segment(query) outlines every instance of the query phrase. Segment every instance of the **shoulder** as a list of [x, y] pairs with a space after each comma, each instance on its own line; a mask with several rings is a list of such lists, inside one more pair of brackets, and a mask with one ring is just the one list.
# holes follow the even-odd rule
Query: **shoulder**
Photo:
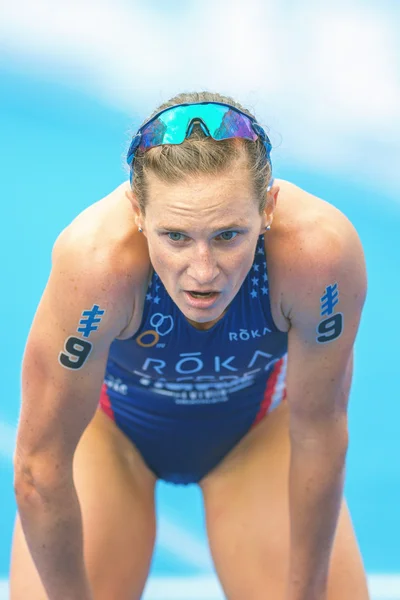
[[118, 291], [128, 290], [147, 276], [149, 259], [148, 261], [147, 243], [143, 243], [143, 236], [139, 236], [134, 225], [133, 213], [126, 192], [126, 183], [117, 188], [110, 194], [82, 211], [60, 234], [54, 244], [52, 252], [52, 262], [61, 265], [87, 285], [100, 284], [106, 284], [110, 290], [116, 287]]
[[126, 184], [122, 184], [105, 197], [91, 205], [80, 213], [59, 235], [53, 247], [53, 257], [63, 257], [66, 261], [71, 263], [79, 270], [81, 265], [91, 266], [96, 274], [100, 274], [103, 270], [108, 276], [128, 274], [134, 277], [138, 270], [132, 269], [133, 265], [140, 270], [141, 263], [146, 264], [146, 244], [141, 243], [144, 237], [138, 235], [134, 222], [133, 213], [126, 193], [127, 189]]
[[315, 297], [323, 295], [325, 287], [340, 282], [341, 291], [346, 294], [357, 296], [362, 306], [366, 292], [366, 271], [364, 254], [361, 242], [355, 227], [343, 213], [331, 204], [287, 182], [278, 182], [281, 187], [282, 203], [281, 209], [277, 214], [278, 218], [275, 244], [280, 276], [282, 280], [282, 312], [288, 320], [292, 320], [293, 314], [315, 309]]

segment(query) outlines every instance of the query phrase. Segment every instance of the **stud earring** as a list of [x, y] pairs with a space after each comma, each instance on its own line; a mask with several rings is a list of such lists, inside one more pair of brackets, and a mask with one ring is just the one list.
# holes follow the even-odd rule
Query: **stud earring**
[[142, 233], [143, 231], [144, 230], [140, 227], [139, 226], [138, 231]]
[[266, 230], [270, 230], [271, 229], [271, 225], [269, 225], [265, 227]]

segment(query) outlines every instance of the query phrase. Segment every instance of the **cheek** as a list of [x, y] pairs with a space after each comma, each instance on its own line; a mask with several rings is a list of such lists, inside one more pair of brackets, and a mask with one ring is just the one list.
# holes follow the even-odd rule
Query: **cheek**
[[149, 255], [151, 261], [154, 266], [157, 264], [162, 264], [164, 255], [163, 249], [162, 245], [157, 237], [149, 236], [147, 238]]
[[155, 270], [164, 280], [173, 277], [178, 270], [178, 262], [174, 256], [171, 253], [167, 252], [164, 245], [159, 243], [158, 241], [153, 244], [149, 244], [149, 254], [151, 262]]
[[245, 253], [239, 253], [231, 255], [227, 264], [227, 268], [229, 273], [236, 276], [237, 279], [244, 279], [252, 265], [254, 255], [247, 252]]

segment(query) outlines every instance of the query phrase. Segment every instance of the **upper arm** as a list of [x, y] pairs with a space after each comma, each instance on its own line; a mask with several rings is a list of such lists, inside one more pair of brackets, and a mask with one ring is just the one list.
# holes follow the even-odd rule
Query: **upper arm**
[[353, 348], [366, 294], [366, 274], [363, 250], [356, 231], [344, 216], [340, 215], [337, 226], [322, 227], [308, 240], [304, 240], [296, 257], [297, 264], [293, 270], [293, 296], [289, 315], [287, 391], [293, 435], [297, 431], [303, 436], [305, 427], [317, 431], [318, 426], [323, 428], [332, 425], [347, 413], [347, 404], [351, 381]]
[[[70, 461], [80, 437], [92, 417], [97, 406], [110, 344], [125, 326], [129, 317], [128, 313], [129, 295], [124, 278], [119, 276], [108, 257], [98, 249], [85, 247], [85, 243], [79, 244], [68, 235], [62, 235], [54, 247], [51, 273], [34, 318], [25, 348], [22, 367], [22, 404], [18, 430], [15, 460], [16, 475], [29, 464], [39, 461], [43, 468], [51, 467], [47, 457]], [[89, 327], [95, 313], [96, 321]]]

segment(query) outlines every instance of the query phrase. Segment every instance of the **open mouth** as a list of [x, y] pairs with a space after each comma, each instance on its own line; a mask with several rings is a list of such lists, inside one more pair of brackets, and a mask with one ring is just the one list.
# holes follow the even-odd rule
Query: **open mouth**
[[217, 292], [210, 291], [208, 292], [201, 292], [189, 291], [188, 293], [195, 298], [209, 297], [213, 295], [219, 293]]
[[211, 308], [218, 299], [221, 293], [217, 291], [212, 291], [202, 292], [190, 290], [184, 292], [188, 303], [195, 308]]

